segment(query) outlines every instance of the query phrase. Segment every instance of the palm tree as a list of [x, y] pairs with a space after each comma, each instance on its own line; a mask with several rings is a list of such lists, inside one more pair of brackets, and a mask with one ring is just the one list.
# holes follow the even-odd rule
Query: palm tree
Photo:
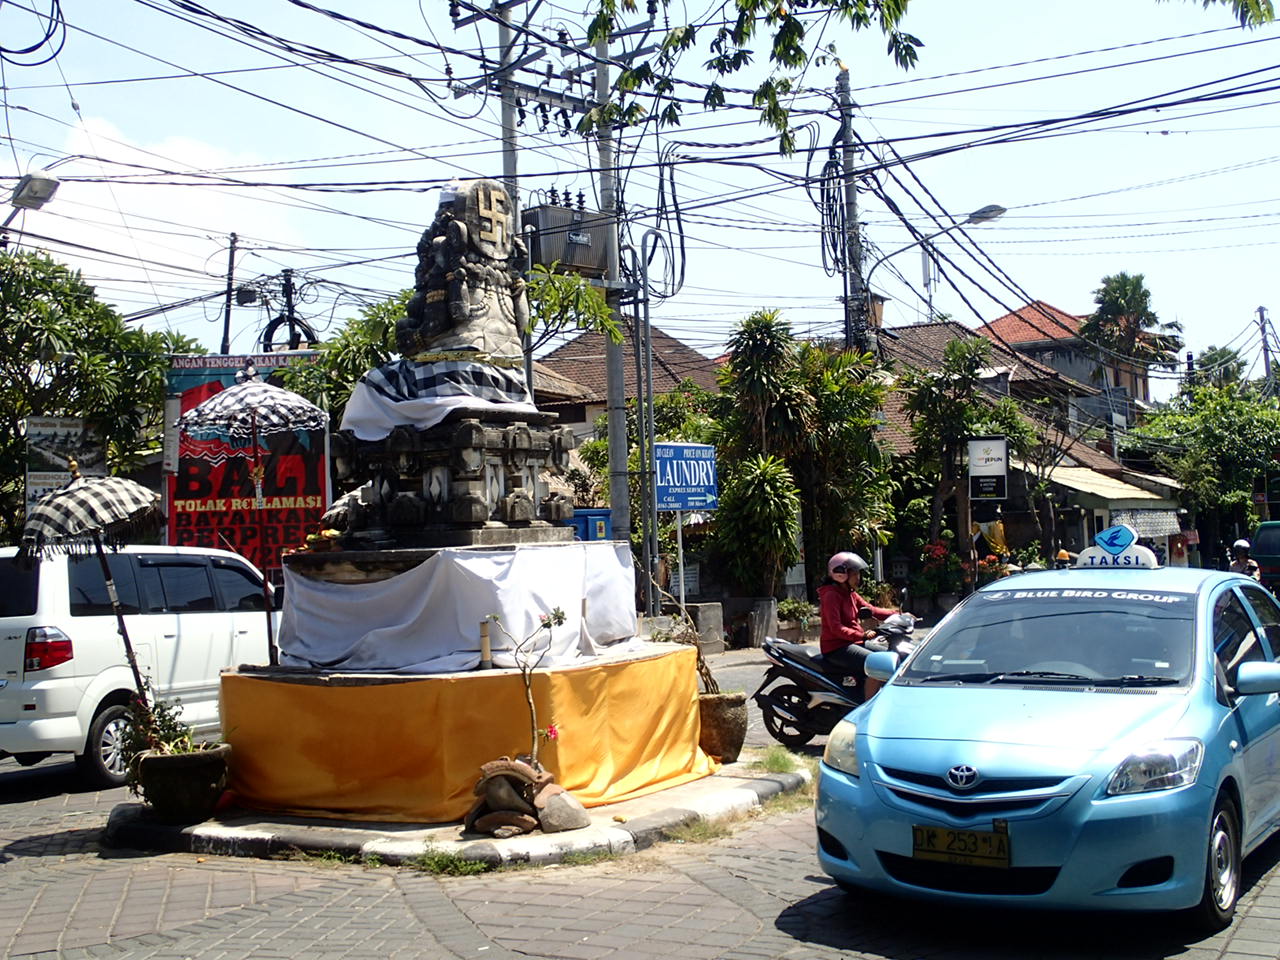
[[1151, 366], [1173, 369], [1178, 361], [1177, 355], [1182, 346], [1182, 326], [1178, 321], [1161, 322], [1150, 306], [1151, 293], [1145, 286], [1145, 275], [1121, 273], [1103, 278], [1101, 286], [1093, 293], [1097, 309], [1080, 327], [1079, 337], [1097, 350], [1099, 365], [1093, 376], [1105, 383], [1107, 372], [1125, 370], [1133, 375], [1136, 394], [1137, 379]]
[[1190, 383], [1195, 386], [1208, 385], [1219, 387], [1241, 382], [1246, 368], [1246, 361], [1237, 350], [1229, 347], [1211, 346], [1200, 353], [1194, 372], [1189, 377]]

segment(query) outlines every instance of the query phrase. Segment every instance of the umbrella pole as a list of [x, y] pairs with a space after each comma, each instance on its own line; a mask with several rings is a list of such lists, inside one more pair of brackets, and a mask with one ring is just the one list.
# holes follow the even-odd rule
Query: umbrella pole
[[[251, 441], [254, 454], [253, 476], [255, 487], [255, 510], [259, 527], [259, 537], [264, 535], [264, 501], [262, 491], [263, 474], [257, 428], [256, 409], [250, 411], [252, 437]], [[263, 579], [263, 591], [268, 643], [269, 665], [275, 666], [279, 664], [278, 651], [274, 637], [271, 593], [268, 581], [269, 576], [268, 565], [264, 564], [262, 571]], [[269, 554], [264, 554], [269, 559]]]
[[139, 669], [120, 605], [117, 591], [101, 541], [100, 534], [96, 530], [92, 533], [96, 553], [99, 560], [109, 598], [117, 621], [118, 630], [124, 645], [126, 656], [134, 678], [138, 699], [144, 709], [149, 709], [144, 683]]

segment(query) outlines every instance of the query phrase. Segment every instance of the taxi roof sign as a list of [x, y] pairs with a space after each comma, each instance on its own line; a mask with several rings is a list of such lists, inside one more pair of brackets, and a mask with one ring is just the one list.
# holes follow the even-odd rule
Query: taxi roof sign
[[1076, 564], [1076, 568], [1101, 568], [1154, 569], [1159, 567], [1158, 559], [1152, 550], [1137, 543], [1137, 533], [1130, 525], [1120, 524], [1101, 531], [1094, 537], [1095, 545], [1080, 552]]

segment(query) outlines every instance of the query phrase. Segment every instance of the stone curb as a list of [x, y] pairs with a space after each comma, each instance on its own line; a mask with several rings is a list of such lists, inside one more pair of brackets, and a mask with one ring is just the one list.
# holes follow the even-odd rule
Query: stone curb
[[255, 814], [190, 825], [164, 824], [151, 819], [144, 805], [133, 801], [115, 806], [100, 839], [104, 847], [270, 859], [291, 854], [336, 854], [345, 859], [400, 864], [429, 853], [442, 853], [495, 866], [518, 864], [545, 865], [559, 863], [572, 856], [619, 856], [645, 849], [665, 839], [670, 831], [698, 820], [714, 822], [742, 815], [776, 795], [801, 789], [810, 778], [806, 772], [765, 774], [694, 797], [673, 797], [673, 806], [617, 822], [607, 820], [608, 808], [598, 808], [591, 827], [555, 834], [536, 833], [505, 839], [444, 839], [438, 835], [447, 831], [456, 834], [460, 825], [438, 825], [426, 830], [403, 824], [371, 824], [354, 827], [343, 822], [285, 817], [264, 819]]

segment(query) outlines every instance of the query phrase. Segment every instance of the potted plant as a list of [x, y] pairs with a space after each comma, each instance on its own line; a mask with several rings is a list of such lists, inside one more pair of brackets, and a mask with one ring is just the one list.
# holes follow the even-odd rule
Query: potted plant
[[948, 611], [958, 602], [963, 583], [964, 570], [960, 559], [953, 551], [949, 536], [945, 536], [938, 541], [924, 544], [921, 555], [922, 565], [921, 574], [917, 579], [922, 590], [927, 590], [941, 610]]
[[180, 719], [181, 705], [176, 701], [161, 700], [153, 695], [149, 699], [135, 695], [129, 705], [130, 721], [126, 728], [124, 748], [128, 760], [127, 780], [131, 793], [144, 799], [156, 819], [172, 823], [196, 823], [211, 816], [227, 786], [227, 766], [231, 748], [226, 742], [195, 741], [190, 727]]
[[800, 642], [816, 614], [816, 607], [803, 598], [789, 597], [778, 602], [778, 638], [791, 642]]

